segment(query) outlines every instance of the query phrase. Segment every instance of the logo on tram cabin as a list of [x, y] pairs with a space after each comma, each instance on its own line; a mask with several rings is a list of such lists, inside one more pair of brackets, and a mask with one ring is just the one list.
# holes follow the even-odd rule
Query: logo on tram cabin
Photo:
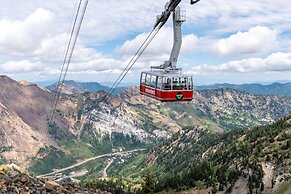
[[178, 94], [177, 92], [176, 99], [179, 100], [183, 100], [183, 94], [179, 92]]
[[151, 94], [151, 95], [155, 95], [155, 90], [150, 89], [146, 88], [145, 87], [145, 92]]

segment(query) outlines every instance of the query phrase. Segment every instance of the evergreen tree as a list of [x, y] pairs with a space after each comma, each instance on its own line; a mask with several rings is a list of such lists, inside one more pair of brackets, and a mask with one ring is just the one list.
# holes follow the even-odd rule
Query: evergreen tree
[[264, 191], [264, 183], [261, 183], [260, 191]]
[[155, 192], [154, 193], [155, 189], [155, 182], [153, 176], [150, 171], [147, 171], [145, 176], [144, 179], [145, 182], [143, 186], [143, 193], [148, 194], [154, 194]]

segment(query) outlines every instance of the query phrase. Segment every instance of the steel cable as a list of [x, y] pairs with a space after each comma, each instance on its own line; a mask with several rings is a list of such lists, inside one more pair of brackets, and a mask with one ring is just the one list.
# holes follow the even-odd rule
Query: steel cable
[[[49, 124], [52, 120], [60, 97], [60, 96], [62, 89], [67, 73], [72, 57], [73, 53], [78, 37], [81, 27], [85, 14], [89, 0], [85, 0], [81, 17], [79, 19], [79, 15], [80, 9], [82, 4], [82, 0], [80, 0], [72, 29], [70, 36], [69, 42], [67, 48], [61, 70], [58, 83], [57, 86], [57, 91], [54, 97], [53, 104], [49, 120]], [[75, 33], [76, 25], [77, 23], [77, 30]], [[73, 44], [71, 44], [72, 42], [73, 39]], [[78, 18], [79, 20], [79, 22], [78, 23]], [[68, 56], [69, 54], [69, 58]]]

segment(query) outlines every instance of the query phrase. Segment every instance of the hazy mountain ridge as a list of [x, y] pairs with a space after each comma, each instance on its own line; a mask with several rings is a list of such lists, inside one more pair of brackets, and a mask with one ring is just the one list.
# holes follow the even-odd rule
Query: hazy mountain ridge
[[[106, 91], [106, 92], [110, 90], [110, 87], [104, 86], [100, 84], [97, 82], [76, 82], [72, 80], [67, 80], [69, 81], [64, 81], [62, 88], [62, 93], [68, 94], [70, 95], [74, 94], [78, 94], [88, 92], [95, 92], [101, 90]], [[57, 83], [55, 83], [51, 85], [46, 87], [47, 88], [51, 91], [56, 91], [57, 87]], [[121, 92], [126, 88], [124, 87], [117, 87], [113, 94], [117, 94]]]
[[196, 92], [193, 103], [195, 107], [202, 112], [209, 118], [211, 118], [218, 123], [226, 130], [234, 125], [234, 128], [241, 127], [241, 128], [248, 127], [252, 127], [260, 125], [269, 123], [277, 120], [291, 113], [290, 97], [266, 96], [259, 96], [237, 91], [232, 89], [215, 89], [213, 90], [204, 90]]
[[216, 84], [210, 85], [196, 86], [195, 88], [198, 90], [203, 90], [207, 89], [209, 90], [225, 88], [229, 88], [234, 89], [240, 91], [247, 92], [252, 94], [261, 95], [267, 95], [286, 96], [291, 96], [291, 84], [290, 82], [288, 83], [273, 83], [268, 85], [258, 84], [230, 84], [226, 83], [222, 84]]
[[[226, 88], [230, 89], [234, 89], [238, 91], [245, 92], [256, 95], [263, 95], [286, 96], [291, 96], [291, 82], [284, 83], [274, 82], [276, 83], [268, 84], [266, 85], [257, 83], [245, 84], [233, 84], [225, 83], [219, 84], [205, 85], [195, 86], [195, 89], [200, 91], [203, 90], [207, 90], [222, 89]], [[69, 80], [64, 82], [64, 91], [62, 92], [69, 94], [75, 94], [87, 92], [95, 92], [99, 90], [109, 91], [110, 87], [105, 86], [97, 82], [78, 82], [71, 80]], [[114, 93], [115, 94], [121, 93], [123, 91], [128, 87], [118, 87]], [[56, 89], [56, 83], [47, 86], [48, 90], [55, 91]]]

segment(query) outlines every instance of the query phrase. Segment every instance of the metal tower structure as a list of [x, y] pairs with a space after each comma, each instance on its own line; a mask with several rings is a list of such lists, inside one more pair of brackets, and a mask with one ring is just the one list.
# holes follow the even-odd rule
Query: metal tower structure
[[[181, 72], [182, 68], [177, 68], [177, 63], [182, 43], [182, 28], [181, 30], [182, 23], [186, 21], [186, 11], [180, 9], [180, 7], [178, 6], [181, 2], [181, 0], [171, 0], [165, 4], [165, 9], [162, 13], [162, 14], [157, 16], [157, 20], [154, 26], [154, 28], [158, 27], [161, 28], [168, 20], [172, 13], [173, 24], [173, 28], [174, 38], [173, 45], [171, 53], [169, 60], [164, 62], [165, 63], [159, 66], [152, 66], [151, 69], [158, 69], [162, 71], [164, 71], [168, 73], [174, 73]], [[191, 0], [189, 3], [194, 4], [201, 0]]]

